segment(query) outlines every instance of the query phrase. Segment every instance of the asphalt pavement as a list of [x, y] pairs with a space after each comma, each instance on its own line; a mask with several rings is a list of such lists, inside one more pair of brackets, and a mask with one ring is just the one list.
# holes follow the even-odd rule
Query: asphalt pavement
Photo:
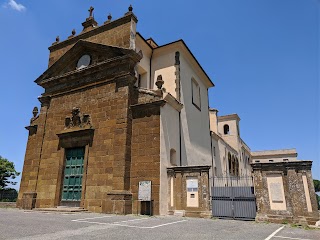
[[146, 216], [128, 215], [124, 216], [90, 213], [62, 213], [48, 212], [26, 211], [15, 209], [0, 209], [0, 239], [50, 240], [53, 239], [70, 239], [74, 240], [91, 239], [137, 239], [142, 240], [146, 239], [150, 240], [155, 239], [186, 239], [199, 240], [203, 239], [218, 240], [222, 239], [233, 240], [279, 240], [283, 239], [292, 240], [320, 240], [320, 230], [313, 230], [276, 224], [266, 223], [257, 223], [250, 221], [241, 221], [214, 219], [206, 219], [165, 216], [150, 217]]

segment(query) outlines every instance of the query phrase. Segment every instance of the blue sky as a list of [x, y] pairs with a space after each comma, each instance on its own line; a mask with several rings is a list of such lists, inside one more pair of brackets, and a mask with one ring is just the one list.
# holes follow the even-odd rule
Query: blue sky
[[123, 16], [129, 5], [133, 4], [134, 12], [139, 20], [137, 30], [146, 38], [151, 37], [160, 45], [180, 39], [184, 40], [217, 87], [210, 90], [210, 107], [217, 108], [220, 115], [236, 113], [241, 117], [241, 136], [252, 150], [261, 150], [287, 148], [297, 148], [299, 159], [313, 160], [313, 177], [320, 179], [319, 75], [319, 16], [320, 8], [318, 0], [216, 0], [204, 1], [178, 0], [174, 1], [112, 0], [63, 0], [30, 1], [24, 0], [0, 0], [0, 20], [1, 24], [0, 53], [1, 78], [0, 111], [2, 116], [0, 124], [0, 155], [15, 162], [17, 170], [22, 171], [24, 155], [27, 141], [27, 131], [23, 128], [28, 125], [34, 106], [40, 106], [37, 98], [44, 90], [32, 82], [46, 70], [48, 62], [48, 48], [59, 34], [61, 41], [69, 36], [74, 27], [78, 33], [82, 30], [81, 24], [88, 15], [88, 9], [91, 5], [95, 7], [94, 16], [101, 25], [106, 19], [110, 12], [114, 19]]

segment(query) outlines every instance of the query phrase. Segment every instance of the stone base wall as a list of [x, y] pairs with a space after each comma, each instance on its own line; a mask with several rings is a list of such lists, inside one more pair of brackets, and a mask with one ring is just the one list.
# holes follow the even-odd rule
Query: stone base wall
[[319, 215], [311, 172], [312, 161], [296, 161], [294, 162], [266, 163], [258, 163], [252, 164], [257, 205], [257, 214], [256, 221], [265, 221], [277, 223], [291, 223], [305, 225], [309, 224], [314, 225], [319, 219]]
[[16, 208], [17, 206], [16, 207], [16, 202], [0, 202], [0, 208]]
[[279, 214], [280, 215], [266, 214], [262, 214], [258, 213], [255, 219], [258, 222], [269, 222], [281, 224], [286, 224], [286, 223], [302, 225], [315, 225], [315, 223], [320, 219], [315, 217], [297, 216], [295, 217], [291, 215]]
[[141, 203], [138, 199], [139, 181], [151, 181], [151, 188], [152, 208], [153, 210], [152, 215], [159, 215], [159, 206], [160, 174], [160, 109], [162, 101], [148, 104], [139, 104], [133, 107], [133, 116], [132, 139], [132, 151], [130, 182], [130, 187], [132, 194], [132, 214], [140, 214], [141, 210]]
[[[210, 209], [209, 182], [209, 172], [210, 166], [190, 166], [186, 167], [171, 167], [167, 169], [168, 175], [168, 193], [169, 197], [168, 200], [168, 204], [169, 214], [180, 215], [191, 217], [195, 217], [210, 218], [212, 215]], [[198, 206], [188, 206], [188, 191], [187, 189], [191, 186], [187, 186], [187, 179], [191, 178], [198, 180], [198, 191], [195, 191], [195, 198], [197, 198]]]
[[27, 210], [31, 210], [35, 207], [36, 203], [37, 193], [33, 192], [25, 192], [23, 195], [23, 196], [19, 203], [21, 204], [17, 205], [18, 206], [22, 208], [23, 209]]

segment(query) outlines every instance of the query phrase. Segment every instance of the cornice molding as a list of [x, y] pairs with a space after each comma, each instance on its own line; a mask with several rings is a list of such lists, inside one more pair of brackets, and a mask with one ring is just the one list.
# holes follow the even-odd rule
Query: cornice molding
[[252, 163], [251, 166], [254, 171], [285, 171], [290, 169], [299, 170], [311, 170], [312, 166], [312, 161], [294, 161], [290, 162], [284, 162], [264, 163]]

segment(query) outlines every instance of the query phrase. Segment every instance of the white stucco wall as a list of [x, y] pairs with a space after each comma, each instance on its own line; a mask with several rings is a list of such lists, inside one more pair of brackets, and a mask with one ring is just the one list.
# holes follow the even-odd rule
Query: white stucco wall
[[176, 69], [174, 65], [175, 61], [175, 53], [174, 49], [170, 50], [167, 50], [159, 52], [154, 53], [152, 60], [152, 83], [151, 88], [153, 89], [157, 89], [157, 87], [155, 84], [156, 81], [158, 76], [161, 75], [164, 82], [163, 88], [165, 89], [165, 92], [169, 93], [173, 96], [176, 97], [176, 84], [175, 82], [176, 78], [176, 74], [175, 76]]
[[[258, 157], [260, 158], [253, 157], [252, 159], [253, 163], [258, 162], [262, 163], [277, 162], [293, 161], [297, 161], [296, 157], [292, 157], [283, 155], [284, 156], [274, 156]], [[288, 159], [286, 160], [283, 159]]]
[[286, 149], [272, 150], [260, 151], [256, 151], [252, 152], [252, 162], [259, 162], [264, 163], [275, 162], [294, 161], [298, 161], [297, 158], [297, 153], [296, 149], [292, 148], [294, 149]]
[[140, 86], [143, 88], [150, 88], [150, 60], [152, 51], [150, 47], [142, 40], [140, 36], [137, 35], [136, 40], [136, 52], [138, 52], [141, 50], [143, 54], [143, 57], [138, 64], [138, 65], [136, 68], [136, 70], [140, 73], [145, 71], [146, 73], [142, 75], [141, 82]]
[[[235, 120], [228, 120], [224, 121], [218, 120], [218, 131], [225, 141], [238, 151], [239, 151], [239, 137], [237, 129], [237, 121]], [[229, 134], [224, 134], [224, 127], [225, 125], [229, 125]]]
[[216, 110], [209, 110], [209, 116], [210, 126], [210, 130], [215, 133], [218, 134], [218, 127], [217, 112]]
[[[182, 136], [183, 141], [182, 148], [182, 165], [211, 165], [212, 160], [211, 155], [211, 147], [209, 123], [208, 98], [207, 88], [203, 82], [193, 69], [190, 63], [188, 62], [186, 57], [180, 52], [180, 61], [181, 97], [181, 101], [184, 106], [181, 112]], [[192, 96], [191, 79], [194, 78], [198, 83], [200, 87], [201, 101], [201, 111], [192, 104]]]
[[170, 158], [170, 149], [176, 149], [176, 154], [177, 164], [179, 165], [180, 154], [179, 143], [179, 112], [171, 106], [169, 104], [165, 104], [161, 109], [160, 116], [160, 215], [166, 215], [168, 212], [168, 203], [169, 199], [168, 192], [167, 167], [171, 167]]
[[241, 157], [242, 161], [241, 159], [241, 170], [242, 170], [241, 172], [243, 176], [251, 176], [252, 174], [252, 169], [250, 164], [251, 162], [251, 157], [250, 152], [246, 151], [248, 150], [243, 149], [243, 157]]

